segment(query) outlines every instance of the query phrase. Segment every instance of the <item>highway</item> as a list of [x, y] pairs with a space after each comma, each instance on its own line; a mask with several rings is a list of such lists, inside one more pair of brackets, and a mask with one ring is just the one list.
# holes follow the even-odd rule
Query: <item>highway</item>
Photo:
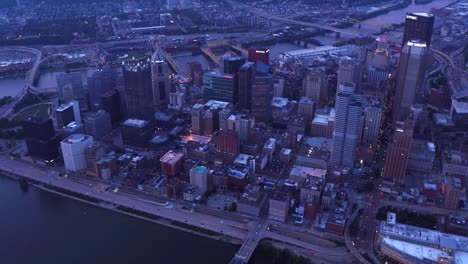
[[[316, 237], [316, 243], [309, 243], [294, 230], [285, 230], [281, 232], [267, 231], [268, 221], [241, 221], [230, 218], [217, 216], [194, 211], [181, 210], [182, 205], [171, 201], [152, 201], [150, 197], [144, 198], [119, 191], [114, 192], [112, 188], [108, 190], [109, 185], [84, 179], [77, 181], [75, 176], [62, 177], [57, 170], [20, 160], [10, 158], [6, 156], [0, 156], [0, 171], [11, 173], [45, 184], [89, 196], [99, 200], [106, 204], [119, 205], [145, 212], [167, 219], [209, 230], [220, 234], [220, 239], [224, 235], [244, 241], [236, 256], [233, 260], [247, 262], [261, 239], [268, 238], [305, 249], [314, 251], [317, 256], [327, 261], [350, 263], [354, 260], [344, 248], [333, 247], [334, 243]], [[307, 240], [313, 241], [315, 236], [307, 236]]]

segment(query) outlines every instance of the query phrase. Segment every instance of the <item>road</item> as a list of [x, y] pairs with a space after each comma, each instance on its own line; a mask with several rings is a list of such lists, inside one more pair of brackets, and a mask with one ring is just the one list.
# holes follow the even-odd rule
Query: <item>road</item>
[[[28, 163], [24, 161], [10, 158], [6, 156], [0, 156], [0, 170], [22, 176], [52, 186], [78, 193], [84, 194], [109, 204], [120, 205], [137, 210], [159, 216], [163, 218], [198, 227], [218, 233], [222, 236], [224, 235], [245, 241], [244, 245], [239, 249], [238, 256], [242, 259], [248, 260], [261, 239], [268, 238], [283, 242], [301, 248], [314, 251], [322, 259], [334, 262], [343, 262], [348, 263], [352, 262], [352, 258], [344, 248], [339, 248], [333, 247], [333, 242], [328, 242], [321, 238], [314, 244], [283, 234], [266, 230], [268, 221], [240, 221], [224, 217], [220, 217], [195, 211], [182, 210], [180, 204], [170, 201], [154, 201], [150, 198], [145, 199], [139, 196], [123, 193], [121, 191], [115, 192], [111, 189], [106, 191], [109, 185], [102, 183], [97, 183], [87, 180], [75, 181], [75, 176], [61, 177], [59, 173], [51, 168], [34, 164]], [[309, 239], [313, 239], [312, 235]]]

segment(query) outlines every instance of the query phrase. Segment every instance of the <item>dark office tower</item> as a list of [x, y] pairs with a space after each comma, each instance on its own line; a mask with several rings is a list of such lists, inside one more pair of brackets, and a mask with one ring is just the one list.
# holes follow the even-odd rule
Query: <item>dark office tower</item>
[[202, 65], [198, 62], [190, 62], [188, 63], [187, 64], [188, 74], [191, 78], [196, 86], [201, 87], [202, 83], [202, 79], [203, 71]]
[[216, 145], [217, 147], [217, 151], [221, 153], [227, 153], [236, 156], [240, 153], [240, 140], [238, 132], [230, 130], [223, 130], [219, 132]]
[[75, 121], [75, 115], [72, 103], [68, 103], [60, 106], [55, 110], [55, 115], [57, 123], [57, 128], [60, 129], [72, 122]]
[[261, 121], [270, 121], [272, 117], [272, 107], [271, 105], [273, 97], [273, 87], [274, 83], [273, 74], [271, 68], [267, 65], [260, 61], [261, 62], [256, 63], [256, 69], [254, 81], [252, 85], [251, 96], [251, 112], [255, 119]]
[[411, 144], [413, 135], [414, 123], [412, 120], [407, 119], [405, 122], [396, 122], [394, 134], [390, 136], [389, 143], [387, 151], [383, 174], [383, 178], [393, 180], [394, 182], [403, 183], [405, 178]]
[[111, 127], [111, 122], [109, 113], [103, 110], [98, 110], [100, 111], [90, 113], [85, 117], [84, 121], [86, 130], [86, 134], [91, 136], [96, 140], [101, 138], [106, 134], [111, 131], [112, 125]]
[[100, 100], [101, 96], [113, 88], [112, 70], [110, 65], [106, 65], [102, 68], [95, 72], [91, 76], [87, 78], [88, 87], [88, 91], [89, 101], [91, 106], [98, 106], [101, 102]]
[[410, 113], [410, 109], [413, 104], [421, 103], [423, 98], [423, 85], [427, 59], [428, 50], [425, 43], [417, 41], [408, 41], [403, 48], [400, 57], [398, 68], [393, 113], [393, 119], [401, 121], [406, 119]]
[[101, 104], [102, 108], [110, 114], [111, 121], [112, 125], [114, 125], [118, 123], [122, 120], [123, 116], [121, 104], [121, 100], [118, 89], [112, 89], [106, 93], [101, 96]]
[[430, 47], [433, 28], [434, 22], [434, 15], [427, 13], [407, 13], [405, 23], [403, 37], [403, 41], [402, 46], [406, 45], [408, 41], [416, 40], [421, 41], [426, 43], [428, 47]]
[[269, 60], [270, 50], [267, 48], [257, 48], [253, 47], [248, 49], [248, 61], [252, 62], [256, 62], [261, 61], [266, 64], [269, 65]]
[[251, 104], [251, 95], [252, 85], [255, 78], [255, 63], [251, 62], [247, 62], [241, 66], [239, 70], [238, 79], [238, 100], [237, 109], [242, 110], [250, 110]]
[[29, 156], [45, 160], [49, 160], [57, 158], [59, 155], [59, 146], [61, 138], [61, 135], [55, 133], [52, 120], [49, 118], [47, 119], [33, 116], [26, 119], [22, 121], [22, 127], [26, 141]]
[[222, 57], [223, 65], [223, 72], [227, 74], [236, 74], [238, 73], [240, 68], [246, 61], [247, 60], [243, 57], [228, 57], [226, 58]]
[[121, 128], [123, 144], [125, 145], [142, 148], [146, 147], [151, 136], [151, 127], [149, 122], [143, 120], [133, 119], [128, 119], [123, 123]]
[[80, 72], [76, 72], [74, 73], [67, 73], [61, 74], [56, 77], [58, 88], [59, 98], [67, 102], [75, 100], [79, 100], [80, 108], [83, 109], [87, 108], [86, 96], [86, 92], [83, 79], [83, 74]]
[[155, 107], [158, 108], [163, 105], [167, 105], [169, 101], [169, 94], [171, 91], [171, 81], [169, 77], [170, 72], [167, 63], [161, 60], [156, 60], [154, 54], [151, 63], [152, 84], [153, 94], [153, 102]]
[[226, 102], [235, 105], [237, 101], [237, 97], [235, 83], [235, 76], [230, 74], [222, 74], [215, 72], [208, 72], [203, 75], [203, 79], [204, 101], [207, 102], [210, 100], [214, 100]]
[[154, 120], [153, 94], [151, 74], [151, 70], [148, 64], [138, 64], [136, 65], [128, 65], [124, 67], [123, 72], [124, 81], [127, 100], [127, 111], [129, 117], [147, 120]]
[[355, 151], [359, 141], [362, 128], [361, 115], [362, 117], [362, 95], [355, 91], [355, 86], [352, 82], [339, 85], [336, 97], [335, 106], [336, 113], [335, 114], [335, 125], [333, 133], [333, 140], [332, 151], [329, 164], [330, 166], [339, 165], [347, 167], [351, 167], [354, 165]]

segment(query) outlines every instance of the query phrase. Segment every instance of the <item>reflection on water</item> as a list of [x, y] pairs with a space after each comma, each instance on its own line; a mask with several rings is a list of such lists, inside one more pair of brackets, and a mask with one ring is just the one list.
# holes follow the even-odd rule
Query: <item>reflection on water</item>
[[22, 89], [23, 89], [26, 82], [24, 78], [25, 77], [20, 77], [16, 79], [0, 79], [0, 98], [4, 97], [5, 96], [11, 96], [13, 97], [19, 94]]

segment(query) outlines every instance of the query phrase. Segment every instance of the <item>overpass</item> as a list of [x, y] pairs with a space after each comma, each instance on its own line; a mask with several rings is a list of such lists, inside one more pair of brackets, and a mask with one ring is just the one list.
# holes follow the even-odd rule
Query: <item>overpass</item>
[[261, 10], [254, 7], [237, 2], [230, 0], [226, 0], [233, 8], [237, 8], [245, 10], [258, 16], [263, 17], [267, 19], [286, 23], [296, 25], [315, 28], [334, 32], [345, 35], [349, 35], [355, 37], [362, 35], [361, 33], [352, 32], [348, 29], [342, 29], [322, 24], [314, 23], [299, 21], [288, 18], [273, 15]]

